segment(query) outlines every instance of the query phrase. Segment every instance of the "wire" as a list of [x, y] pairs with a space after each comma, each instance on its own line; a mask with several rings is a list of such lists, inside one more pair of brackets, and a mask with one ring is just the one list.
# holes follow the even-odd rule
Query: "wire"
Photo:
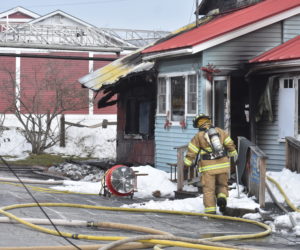
[[16, 173], [11, 167], [4, 159], [0, 154], [0, 158], [1, 160], [5, 165], [9, 169], [22, 185], [40, 209], [46, 217], [50, 222], [51, 224], [59, 235], [61, 237], [66, 240], [66, 241], [77, 249], [82, 250], [77, 245], [72, 242], [66, 237], [63, 235], [62, 234], [53, 222], [49, 216], [43, 208], [42, 208], [37, 200], [30, 191], [24, 183], [19, 177]]

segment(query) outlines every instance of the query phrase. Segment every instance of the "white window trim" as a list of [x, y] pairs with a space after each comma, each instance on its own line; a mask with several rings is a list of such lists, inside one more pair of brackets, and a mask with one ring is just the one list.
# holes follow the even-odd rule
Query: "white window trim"
[[[157, 98], [156, 96], [157, 101], [156, 110], [156, 116], [166, 116], [166, 113], [168, 110], [168, 84], [169, 86], [168, 82], [168, 78], [163, 77], [159, 76], [158, 77], [158, 78], [156, 79], [163, 78], [165, 78], [166, 82], [166, 94], [165, 92], [166, 96], [166, 111], [165, 113], [160, 113], [159, 110], [159, 104], [158, 91], [157, 94]], [[158, 83], [158, 79], [157, 81], [157, 85]]]
[[206, 79], [205, 80], [205, 86], [206, 102], [205, 100], [206, 105], [205, 109], [205, 113], [212, 117], [213, 123], [215, 122], [215, 96], [214, 89], [215, 81], [225, 81], [227, 82], [226, 87], [227, 85], [227, 98], [226, 103], [227, 107], [223, 107], [227, 109], [228, 121], [227, 120], [228, 123], [226, 129], [227, 132], [230, 133], [231, 123], [231, 118], [230, 120], [231, 115], [230, 104], [231, 97], [230, 95], [231, 81], [231, 77], [229, 76], [214, 76], [212, 82], [211, 82]]
[[158, 113], [158, 106], [159, 104], [157, 102], [157, 111], [156, 116], [161, 117], [169, 116], [167, 117], [172, 124], [172, 126], [180, 126], [180, 122], [178, 121], [173, 121], [170, 119], [171, 115], [167, 113], [170, 112], [171, 108], [171, 78], [174, 77], [180, 77], [180, 76], [184, 77], [185, 81], [185, 118], [190, 117], [194, 117], [198, 112], [198, 104], [197, 102], [196, 109], [196, 113], [194, 114], [187, 114], [187, 102], [188, 92], [187, 94], [188, 88], [187, 90], [188, 82], [188, 76], [191, 75], [195, 75], [196, 77], [196, 90], [197, 100], [199, 100], [199, 93], [198, 88], [199, 84], [198, 83], [199, 77], [197, 72], [195, 71], [186, 71], [186, 72], [166, 73], [162, 73], [158, 75], [158, 78], [165, 78], [166, 80], [166, 113]]

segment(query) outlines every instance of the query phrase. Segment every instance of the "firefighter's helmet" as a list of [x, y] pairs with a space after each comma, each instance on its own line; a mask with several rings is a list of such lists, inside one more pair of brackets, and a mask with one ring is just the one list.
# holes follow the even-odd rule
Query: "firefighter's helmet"
[[200, 128], [205, 127], [203, 126], [207, 124], [210, 125], [211, 123], [211, 118], [208, 116], [202, 113], [200, 113], [200, 114], [196, 116], [193, 120], [193, 127], [196, 128]]

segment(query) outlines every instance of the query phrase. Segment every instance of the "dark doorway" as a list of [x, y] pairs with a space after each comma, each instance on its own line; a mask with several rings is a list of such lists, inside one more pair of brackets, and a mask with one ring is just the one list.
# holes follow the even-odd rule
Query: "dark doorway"
[[214, 86], [215, 90], [214, 91], [215, 93], [214, 110], [215, 110], [214, 115], [214, 125], [223, 129], [225, 129], [227, 127], [226, 122], [226, 112], [227, 92], [227, 80], [215, 80], [214, 82]]
[[240, 136], [246, 137], [248, 140], [250, 135], [249, 110], [249, 84], [245, 81], [243, 77], [232, 77], [231, 80], [230, 96], [231, 96], [230, 104], [231, 114], [231, 136], [233, 140], [237, 143], [237, 137]]

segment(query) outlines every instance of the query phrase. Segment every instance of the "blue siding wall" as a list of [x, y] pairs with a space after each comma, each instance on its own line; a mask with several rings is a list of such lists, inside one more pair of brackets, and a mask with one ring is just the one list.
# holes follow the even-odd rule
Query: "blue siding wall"
[[[168, 129], [164, 129], [165, 119], [166, 121], [166, 116], [157, 115], [155, 123], [155, 166], [160, 169], [168, 172], [171, 168], [166, 163], [176, 163], [177, 159], [177, 151], [173, 148], [177, 146], [187, 145], [188, 143], [198, 130], [192, 127], [192, 123], [193, 115], [186, 118], [187, 128], [183, 129], [179, 126], [172, 126]], [[159, 63], [159, 74], [176, 73], [195, 72], [199, 75], [200, 69], [202, 65], [200, 60], [202, 60], [201, 55], [187, 58], [169, 60], [164, 62]], [[202, 97], [199, 85], [198, 83], [198, 111], [201, 107], [201, 101]]]
[[283, 30], [284, 42], [285, 42], [291, 39], [300, 34], [300, 15], [299, 15], [292, 17], [288, 19], [283, 22]]
[[278, 139], [279, 132], [278, 127], [278, 115], [279, 91], [277, 90], [273, 95], [272, 100], [273, 118], [273, 122], [268, 121], [264, 119], [258, 123], [257, 134], [257, 142], [260, 148], [266, 153], [268, 157], [267, 164], [267, 169], [274, 171], [279, 171], [283, 169], [285, 165], [285, 142], [279, 142]]
[[166, 163], [176, 163], [177, 159], [177, 151], [173, 147], [187, 145], [188, 143], [198, 130], [192, 127], [192, 118], [187, 118], [187, 122], [188, 126], [185, 130], [178, 126], [172, 126], [168, 129], [164, 129], [165, 117], [156, 117], [155, 141], [155, 148], [156, 152], [155, 157], [156, 167], [162, 170], [169, 172], [170, 168]]
[[[278, 142], [278, 133], [279, 135], [278, 126], [278, 101], [279, 103], [278, 90], [273, 96], [272, 104], [274, 119], [273, 123], [266, 120], [262, 120], [262, 121], [258, 123], [257, 130], [257, 142], [260, 148], [267, 154], [269, 158], [267, 161], [267, 166], [268, 170], [279, 171], [283, 169], [285, 165], [285, 142]], [[283, 38], [284, 42], [289, 40], [300, 34], [300, 15], [297, 15], [288, 19], [283, 22]]]
[[280, 44], [282, 39], [281, 32], [281, 23], [277, 23], [267, 27], [245, 35], [220, 45], [214, 47], [207, 50], [203, 52], [203, 64], [206, 65], [210, 63], [214, 65], [226, 74], [228, 72], [234, 69], [237, 69], [244, 63], [258, 55]]
[[[248, 34], [207, 50], [203, 54], [203, 64], [207, 65], [208, 63], [213, 64], [222, 71], [226, 73], [231, 70], [240, 68], [239, 66], [258, 55], [282, 43], [282, 23], [277, 23]], [[279, 143], [276, 135], [278, 135], [278, 125], [277, 112], [275, 112], [275, 119], [273, 123], [264, 121], [258, 124], [258, 136], [257, 141], [258, 145], [268, 156], [267, 165], [268, 169], [276, 170], [282, 168], [284, 159], [283, 143]], [[278, 102], [275, 99], [274, 105]], [[275, 106], [275, 111], [279, 108]]]

